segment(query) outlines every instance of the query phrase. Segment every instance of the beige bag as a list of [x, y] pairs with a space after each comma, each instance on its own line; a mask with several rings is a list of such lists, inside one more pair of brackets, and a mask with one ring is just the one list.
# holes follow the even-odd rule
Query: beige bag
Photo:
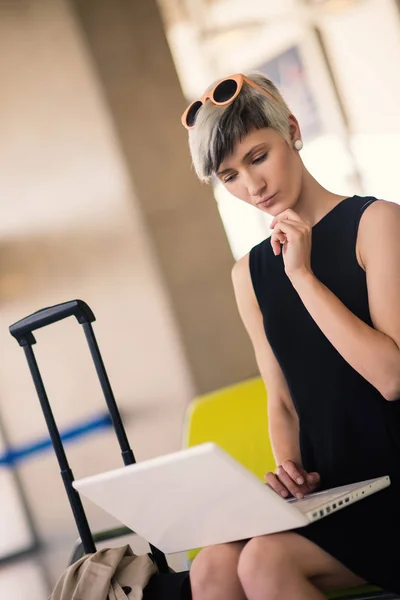
[[148, 555], [136, 556], [128, 545], [117, 548], [109, 548], [101, 550], [93, 554], [86, 555], [68, 568], [59, 579], [49, 600], [127, 600], [143, 600], [143, 591], [153, 574], [157, 573], [157, 568]]

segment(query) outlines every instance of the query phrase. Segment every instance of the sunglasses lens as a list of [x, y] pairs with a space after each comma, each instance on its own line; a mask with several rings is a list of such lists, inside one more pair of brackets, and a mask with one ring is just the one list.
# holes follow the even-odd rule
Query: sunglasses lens
[[222, 103], [227, 101], [233, 97], [237, 91], [238, 85], [236, 81], [232, 79], [228, 79], [218, 84], [214, 91], [213, 98], [216, 103]]
[[196, 117], [198, 112], [202, 106], [202, 102], [198, 101], [196, 101], [191, 105], [187, 114], [186, 119], [186, 123], [188, 127], [193, 127], [195, 123]]

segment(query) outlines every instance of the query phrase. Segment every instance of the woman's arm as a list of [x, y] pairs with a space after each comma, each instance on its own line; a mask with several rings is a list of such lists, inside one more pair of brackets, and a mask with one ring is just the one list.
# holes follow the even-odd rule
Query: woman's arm
[[[268, 403], [269, 433], [276, 463], [283, 466], [277, 468], [277, 477], [271, 473], [267, 475], [267, 481], [274, 490], [287, 497], [286, 488], [294, 495], [307, 493], [312, 490], [308, 479], [309, 488], [302, 487], [303, 483], [297, 485], [293, 482], [300, 477], [305, 476], [301, 460], [299, 440], [299, 422], [284, 375], [272, 351], [265, 334], [262, 316], [254, 292], [249, 270], [249, 254], [236, 263], [232, 273], [233, 282], [238, 309], [253, 346], [257, 363], [268, 392]], [[314, 475], [314, 487], [318, 482], [318, 478]]]
[[[400, 400], [400, 206], [393, 203], [378, 201], [369, 206], [361, 219], [357, 243], [360, 259], [366, 271], [370, 313], [374, 327], [370, 327], [356, 316], [325, 286], [315, 277], [310, 268], [298, 268], [288, 274], [305, 307], [321, 330], [346, 361], [378, 390], [386, 400]], [[288, 232], [288, 227], [285, 223], [289, 245], [293, 237], [296, 226], [292, 224], [292, 230]], [[279, 230], [284, 231], [279, 223]]]
[[298, 420], [284, 375], [272, 351], [265, 334], [262, 316], [254, 292], [249, 271], [249, 256], [247, 255], [236, 263], [232, 273], [232, 277], [239, 313], [252, 343], [258, 368], [268, 391], [268, 411], [271, 443], [277, 464], [281, 464], [286, 460], [292, 460], [301, 465], [299, 442], [299, 433]]

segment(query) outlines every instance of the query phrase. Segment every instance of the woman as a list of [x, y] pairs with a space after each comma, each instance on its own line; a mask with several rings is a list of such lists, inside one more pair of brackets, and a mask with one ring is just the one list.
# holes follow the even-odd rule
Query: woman
[[265, 476], [268, 484], [285, 498], [291, 495], [301, 498], [305, 493], [387, 475], [391, 476], [392, 486], [302, 529], [204, 549], [192, 564], [191, 577], [194, 600], [321, 600], [325, 591], [346, 588], [369, 582], [400, 593], [400, 515], [398, 496], [400, 485], [400, 375], [400, 205], [370, 198], [340, 196], [323, 188], [306, 169], [299, 154], [302, 146], [300, 126], [274, 85], [260, 74], [231, 76], [213, 85], [202, 99], [189, 106], [181, 120], [189, 132], [189, 143], [194, 166], [202, 182], [216, 176], [231, 194], [272, 216], [272, 234], [236, 263], [232, 274], [239, 312], [253, 344], [257, 362], [268, 391], [270, 433], [278, 470]]

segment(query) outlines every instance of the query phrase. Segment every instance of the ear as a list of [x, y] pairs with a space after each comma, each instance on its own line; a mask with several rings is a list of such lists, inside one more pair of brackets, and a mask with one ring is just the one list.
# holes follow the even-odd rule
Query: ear
[[300, 139], [301, 141], [301, 133], [298, 121], [294, 115], [290, 115], [288, 120], [289, 128], [290, 139], [293, 143], [296, 140]]

